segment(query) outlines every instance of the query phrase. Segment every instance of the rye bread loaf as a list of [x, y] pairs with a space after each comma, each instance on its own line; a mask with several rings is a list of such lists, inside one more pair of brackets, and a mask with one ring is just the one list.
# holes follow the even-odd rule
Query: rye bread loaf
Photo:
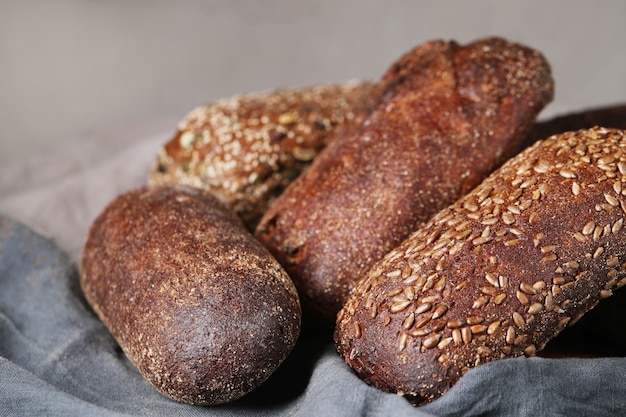
[[160, 150], [156, 163], [149, 176], [149, 184], [184, 184], [208, 190], [240, 216], [249, 229], [253, 230], [268, 204], [301, 172], [338, 132], [344, 126], [363, 118], [377, 99], [376, 84], [364, 81], [353, 81], [344, 83], [243, 94], [220, 100], [194, 109], [180, 122], [176, 134]]
[[87, 235], [82, 254], [80, 283], [86, 299], [140, 373], [160, 392], [177, 401], [202, 405], [219, 404], [237, 399], [261, 384], [277, 368], [294, 346], [300, 330], [300, 306], [295, 287], [281, 267], [244, 227], [240, 220], [206, 191], [184, 186], [151, 186], [128, 191], [111, 202], [95, 220]]
[[415, 404], [431, 401], [446, 392], [470, 368], [498, 359], [535, 355], [555, 335], [626, 283], [626, 234], [623, 227], [626, 210], [626, 133], [621, 130], [594, 128], [549, 137], [512, 158], [471, 192], [441, 212], [378, 262], [359, 283], [338, 316], [335, 339], [338, 352], [363, 380], [385, 391], [401, 394]]
[[626, 129], [626, 104], [616, 104], [582, 110], [559, 115], [546, 120], [540, 121], [534, 124], [526, 138], [525, 147], [529, 146], [538, 140], [546, 138], [552, 135], [574, 130], [587, 129], [597, 126], [608, 128]]
[[439, 210], [473, 188], [504, 160], [518, 151], [536, 115], [552, 97], [553, 85], [549, 66], [541, 54], [529, 48], [498, 38], [486, 38], [461, 47], [456, 42], [432, 41], [416, 47], [393, 64], [379, 83], [384, 99], [363, 123], [338, 137], [320, 153], [308, 169], [275, 200], [259, 223], [255, 234], [285, 268], [296, 284], [303, 304], [332, 324], [354, 283], [371, 265]]

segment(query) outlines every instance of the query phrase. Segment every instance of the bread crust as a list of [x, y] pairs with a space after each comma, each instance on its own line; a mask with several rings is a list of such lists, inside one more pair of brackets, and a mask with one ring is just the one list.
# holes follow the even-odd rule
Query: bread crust
[[376, 86], [373, 82], [356, 80], [342, 83], [318, 85], [304, 88], [291, 88], [237, 95], [198, 107], [190, 112], [180, 123], [174, 136], [163, 147], [149, 176], [149, 184], [183, 184], [205, 189], [240, 216], [249, 229], [253, 230], [267, 207], [279, 193], [311, 163], [314, 158], [339, 132], [347, 124], [356, 123], [366, 115], [377, 99]]
[[594, 128], [553, 136], [537, 143], [510, 160], [471, 192], [441, 212], [378, 262], [359, 284], [338, 316], [335, 339], [339, 353], [362, 379], [383, 390], [403, 395], [416, 405], [432, 401], [447, 391], [467, 370], [484, 363], [505, 358], [533, 355], [558, 333], [626, 283], [626, 235], [623, 228], [626, 209], [626, 133], [621, 130]]
[[302, 302], [332, 324], [355, 281], [376, 261], [434, 214], [474, 187], [504, 160], [518, 151], [536, 115], [552, 97], [553, 85], [548, 64], [537, 51], [497, 38], [486, 38], [462, 47], [454, 42], [434, 41], [418, 46], [393, 64], [379, 83], [383, 100], [363, 123], [337, 138], [323, 150], [309, 168], [289, 186], [270, 207], [260, 222], [255, 234], [287, 270], [299, 290]]
[[538, 140], [546, 138], [555, 134], [583, 129], [587, 129], [598, 126], [609, 128], [626, 129], [626, 104], [614, 104], [600, 107], [585, 109], [560, 115], [535, 123], [527, 136], [524, 147], [529, 146]]
[[283, 269], [244, 227], [240, 220], [205, 191], [184, 186], [151, 186], [128, 191], [111, 202], [96, 219], [89, 231], [82, 251], [80, 284], [87, 300], [129, 359], [155, 388], [168, 397], [181, 402], [202, 405], [213, 405], [235, 400], [258, 386], [277, 368], [294, 346], [300, 330], [301, 311], [296, 290]]

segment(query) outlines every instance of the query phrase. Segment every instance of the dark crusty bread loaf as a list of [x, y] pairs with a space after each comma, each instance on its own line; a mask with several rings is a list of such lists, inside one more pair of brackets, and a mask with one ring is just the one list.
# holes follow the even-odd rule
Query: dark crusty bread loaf
[[184, 186], [155, 186], [141, 188], [124, 193], [111, 202], [96, 219], [88, 233], [82, 253], [81, 270], [81, 285], [87, 300], [131, 361], [156, 389], [175, 400], [193, 404], [210, 405], [235, 400], [258, 386], [277, 368], [294, 346], [300, 330], [300, 306], [295, 287], [281, 267], [244, 227], [240, 220], [206, 191]]
[[301, 301], [331, 322], [345, 301], [355, 280], [375, 262], [435, 213], [474, 187], [497, 166], [518, 150], [537, 114], [552, 97], [553, 87], [548, 64], [537, 51], [497, 38], [487, 38], [461, 47], [454, 42], [434, 41], [418, 46], [393, 64], [379, 84], [384, 99], [365, 121], [336, 139], [324, 149], [308, 169], [294, 181], [266, 212], [255, 233], [284, 266], [299, 290]]
[[561, 115], [535, 123], [527, 136], [525, 146], [529, 146], [538, 140], [546, 138], [552, 135], [574, 130], [587, 129], [597, 126], [608, 128], [626, 129], [626, 104], [618, 104], [582, 110]]
[[238, 95], [199, 107], [190, 112], [180, 124], [174, 137], [163, 146], [149, 178], [150, 184], [184, 184], [208, 190], [240, 216], [249, 229], [253, 230], [267, 206], [312, 160], [338, 132], [340, 128], [363, 117], [377, 99], [375, 83], [361, 81], [353, 81], [337, 84], [287, 89]]
[[416, 404], [433, 400], [447, 391], [468, 369], [487, 362], [504, 358], [535, 355], [554, 336], [626, 282], [626, 234], [623, 228], [626, 208], [626, 133], [621, 130], [595, 128], [553, 136], [534, 145], [513, 158], [468, 194], [441, 212], [378, 262], [359, 283], [338, 316], [335, 338], [338, 351], [361, 378], [380, 389], [401, 394]]

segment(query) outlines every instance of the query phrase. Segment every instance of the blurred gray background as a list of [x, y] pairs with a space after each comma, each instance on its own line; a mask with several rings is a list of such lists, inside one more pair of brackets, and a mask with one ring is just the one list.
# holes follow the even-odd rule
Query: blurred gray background
[[0, 163], [44, 151], [64, 142], [81, 139], [106, 129], [123, 129], [154, 124], [175, 130], [175, 122], [199, 104], [237, 93], [363, 78], [377, 79], [395, 59], [419, 43], [435, 38], [454, 39], [464, 42], [490, 35], [500, 35], [541, 50], [551, 62], [556, 83], [556, 100], [541, 114], [544, 118], [555, 114], [626, 101], [626, 1], [618, 0], [570, 1], [566, 0], [381, 1], [363, 0], [330, 1], [246, 0], [221, 1], [31, 0], [0, 0]]

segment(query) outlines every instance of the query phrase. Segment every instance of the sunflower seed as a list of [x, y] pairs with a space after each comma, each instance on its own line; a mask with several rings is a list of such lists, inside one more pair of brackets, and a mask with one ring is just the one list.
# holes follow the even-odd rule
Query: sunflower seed
[[537, 292], [537, 290], [531, 286], [531, 285], [526, 282], [521, 282], [519, 288], [521, 289], [520, 290], [529, 295], [535, 295]]
[[482, 323], [484, 320], [484, 318], [480, 316], [471, 316], [467, 318], [466, 321], [468, 325], [473, 325]]
[[437, 344], [437, 348], [441, 350], [444, 349], [453, 341], [453, 337], [448, 337], [441, 339], [441, 341]]
[[462, 331], [457, 328], [452, 331], [452, 337], [455, 344], [461, 344], [463, 341], [461, 332]]
[[441, 338], [441, 334], [437, 333], [429, 336], [425, 338], [422, 344], [426, 349], [430, 349], [436, 347], [439, 342]]
[[564, 169], [563, 169], [559, 171], [559, 175], [560, 175], [565, 178], [569, 179], [576, 178], [576, 174], [572, 171]]
[[492, 335], [498, 330], [501, 324], [501, 322], [499, 321], [494, 321], [488, 326], [487, 330], [487, 334]]
[[438, 306], [433, 313], [432, 319], [436, 319], [442, 316], [447, 312], [448, 308], [446, 305], [441, 304], [441, 305]]
[[408, 334], [404, 333], [401, 333], [398, 340], [398, 349], [401, 351], [406, 347], [408, 338]]
[[484, 296], [481, 296], [475, 300], [472, 306], [474, 309], [483, 307], [488, 301], [488, 297]]
[[506, 333], [505, 340], [507, 344], [513, 344], [515, 340], [516, 336], [515, 330], [513, 326], [509, 326]]
[[407, 300], [405, 301], [399, 301], [392, 304], [389, 309], [391, 313], [397, 313], [402, 311], [406, 309], [411, 303], [411, 302]]
[[619, 205], [619, 200], [612, 195], [610, 194], [605, 193], [604, 196], [607, 203], [613, 207], [618, 207]]
[[516, 325], [521, 328], [526, 326], [526, 322], [523, 317], [522, 315], [517, 312], [514, 312], [512, 318], [513, 316], [513, 320]]
[[461, 335], [462, 339], [465, 344], [469, 344], [472, 340], [472, 333], [469, 327], [464, 327], [462, 328], [461, 329]]
[[485, 275], [485, 279], [492, 285], [497, 288], [500, 286], [498, 279], [494, 274], [490, 273], [486, 273]]
[[539, 303], [534, 303], [529, 307], [528, 312], [529, 314], [534, 315], [538, 313], [543, 310], [543, 304]]
[[497, 305], [499, 305], [503, 303], [507, 296], [506, 293], [500, 293], [502, 294], [498, 294], [494, 299], [494, 303]]
[[526, 305], [530, 303], [529, 302], [528, 298], [524, 292], [520, 291], [516, 291], [516, 296], [518, 300], [522, 305]]
[[536, 353], [536, 346], [531, 344], [524, 349], [524, 353], [528, 356], [534, 356]]
[[405, 319], [403, 322], [402, 327], [405, 330], [409, 330], [413, 325], [415, 321], [415, 315], [414, 313], [410, 313]]

